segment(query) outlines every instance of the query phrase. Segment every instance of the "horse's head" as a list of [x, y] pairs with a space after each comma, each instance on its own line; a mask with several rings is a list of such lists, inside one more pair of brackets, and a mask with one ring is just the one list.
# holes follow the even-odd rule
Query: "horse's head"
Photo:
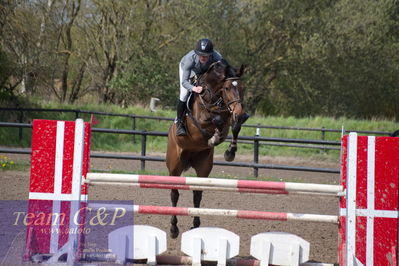
[[228, 109], [232, 115], [233, 122], [236, 122], [237, 118], [241, 116], [244, 112], [243, 103], [242, 105], [243, 98], [243, 94], [244, 86], [241, 77], [245, 71], [243, 66], [238, 70], [230, 66], [229, 66], [227, 70], [227, 77], [224, 82], [222, 91], [223, 95], [223, 99]]
[[214, 90], [217, 90], [221, 88], [226, 77], [227, 71], [228, 66], [223, 62], [222, 61], [219, 61], [212, 63], [206, 72], [203, 76], [203, 82], [210, 85], [208, 86]]

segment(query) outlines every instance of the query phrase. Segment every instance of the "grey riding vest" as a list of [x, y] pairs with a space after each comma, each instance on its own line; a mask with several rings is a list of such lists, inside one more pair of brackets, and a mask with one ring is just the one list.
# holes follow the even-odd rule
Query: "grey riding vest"
[[190, 78], [196, 75], [198, 76], [206, 72], [206, 71], [212, 63], [219, 61], [223, 58], [222, 57], [219, 52], [215, 51], [213, 53], [210, 57], [207, 63], [201, 64], [199, 60], [199, 56], [192, 50], [184, 56], [181, 60], [179, 65], [180, 77], [180, 86], [191, 92], [191, 91], [194, 86], [190, 83]]

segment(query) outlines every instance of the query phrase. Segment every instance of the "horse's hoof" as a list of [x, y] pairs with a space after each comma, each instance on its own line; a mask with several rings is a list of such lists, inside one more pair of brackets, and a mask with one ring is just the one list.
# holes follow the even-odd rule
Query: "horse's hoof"
[[225, 160], [229, 162], [233, 161], [235, 157], [235, 153], [233, 152], [229, 152], [227, 149], [224, 154], [224, 156]]
[[172, 239], [176, 239], [179, 235], [179, 231], [178, 227], [173, 227], [175, 228], [171, 228], [170, 231], [170, 236]]

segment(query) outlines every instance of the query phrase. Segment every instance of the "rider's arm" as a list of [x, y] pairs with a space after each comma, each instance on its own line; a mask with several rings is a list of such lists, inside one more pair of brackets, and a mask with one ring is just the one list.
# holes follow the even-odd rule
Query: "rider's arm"
[[184, 56], [180, 62], [179, 67], [179, 72], [180, 86], [184, 87], [186, 89], [191, 92], [193, 87], [194, 87], [190, 82], [190, 78], [191, 70], [193, 66], [194, 62], [193, 59], [192, 52], [189, 52], [188, 54]]

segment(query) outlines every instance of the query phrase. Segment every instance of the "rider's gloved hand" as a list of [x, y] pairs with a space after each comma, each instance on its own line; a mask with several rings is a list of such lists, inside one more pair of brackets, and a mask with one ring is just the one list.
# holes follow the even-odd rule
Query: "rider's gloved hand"
[[201, 86], [196, 86], [192, 88], [192, 91], [197, 93], [201, 93], [203, 89], [203, 87]]

